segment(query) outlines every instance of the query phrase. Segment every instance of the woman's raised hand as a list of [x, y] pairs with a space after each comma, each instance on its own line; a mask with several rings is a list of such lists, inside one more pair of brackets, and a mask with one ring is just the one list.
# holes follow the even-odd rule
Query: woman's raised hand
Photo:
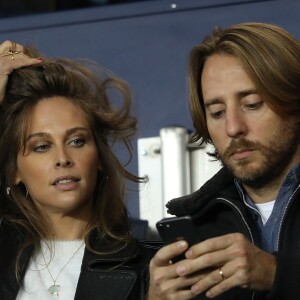
[[8, 79], [8, 77], [13, 71], [15, 69], [35, 64], [40, 62], [42, 58], [32, 58], [24, 54], [24, 47], [20, 44], [15, 43], [7, 40], [0, 44], [0, 104], [2, 100], [3, 100]]

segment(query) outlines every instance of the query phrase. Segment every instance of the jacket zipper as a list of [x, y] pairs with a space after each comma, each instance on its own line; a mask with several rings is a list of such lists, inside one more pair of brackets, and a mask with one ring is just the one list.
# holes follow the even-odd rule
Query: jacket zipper
[[[217, 199], [225, 202], [231, 206], [237, 211], [241, 218], [248, 231], [252, 244], [254, 244], [254, 239], [250, 228], [244, 217], [244, 216], [240, 209], [233, 203], [229, 200], [224, 198], [217, 198]], [[251, 299], [254, 300], [255, 294], [255, 292], [252, 292], [252, 296]]]
[[216, 199], [221, 200], [227, 203], [233, 207], [239, 214], [244, 224], [247, 228], [249, 235], [251, 239], [252, 244], [254, 244], [254, 239], [250, 228], [244, 217], [244, 216], [238, 207], [233, 203], [229, 200], [224, 198], [218, 198]]
[[282, 235], [282, 225], [287, 213], [287, 211], [291, 204], [290, 204], [294, 198], [295, 193], [296, 194], [300, 187], [300, 185], [298, 185], [298, 186], [293, 193], [289, 199], [284, 211], [281, 219], [280, 222], [278, 233], [277, 242], [276, 251], [280, 250], [279, 249], [280, 240]]

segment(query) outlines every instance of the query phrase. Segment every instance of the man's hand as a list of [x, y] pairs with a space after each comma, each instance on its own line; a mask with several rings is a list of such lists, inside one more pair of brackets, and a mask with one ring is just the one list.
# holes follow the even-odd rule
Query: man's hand
[[256, 290], [267, 291], [271, 289], [274, 281], [276, 269], [276, 260], [274, 256], [268, 253], [263, 251], [255, 246], [246, 238], [242, 234], [234, 233], [215, 238], [209, 239], [190, 248], [185, 254], [188, 259], [178, 264], [176, 271], [181, 276], [187, 276], [209, 268], [211, 271], [190, 287], [194, 294], [199, 294], [205, 292], [208, 297], [212, 298], [234, 287], [241, 287]]
[[[210, 239], [197, 244], [188, 249], [188, 245], [185, 241], [181, 241], [171, 244], [160, 249], [151, 261], [150, 266], [150, 283], [148, 300], [168, 300], [172, 299], [181, 300], [193, 299], [197, 294], [204, 293], [210, 298], [217, 296], [234, 287], [240, 287], [255, 290], [267, 291], [271, 289], [274, 281], [276, 269], [276, 261], [274, 256], [256, 247], [245, 237], [242, 234], [234, 233]], [[170, 263], [171, 259], [184, 252], [187, 258], [174, 264]]]
[[179, 276], [176, 270], [178, 266], [181, 262], [174, 264], [171, 263], [171, 259], [182, 253], [187, 250], [188, 244], [184, 241], [180, 241], [164, 247], [159, 250], [150, 263], [150, 284], [149, 291], [148, 300], [169, 300], [173, 299], [182, 300], [192, 299], [195, 295], [189, 288], [199, 280], [199, 277], [195, 276], [194, 274], [190, 276]]

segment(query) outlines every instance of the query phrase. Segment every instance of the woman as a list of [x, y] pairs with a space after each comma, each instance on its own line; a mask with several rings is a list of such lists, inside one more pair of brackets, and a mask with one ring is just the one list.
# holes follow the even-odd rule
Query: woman
[[[35, 59], [39, 56], [35, 50], [7, 41], [0, 45], [0, 66], [1, 70], [0, 83], [0, 91], [2, 101], [0, 111], [0, 181], [1, 187], [0, 212], [1, 216], [0, 237], [0, 300], [51, 299], [59, 295], [59, 299], [114, 299], [144, 299], [147, 292], [148, 272], [148, 263], [156, 249], [155, 245], [136, 241], [130, 236], [127, 212], [124, 204], [125, 180], [131, 180], [137, 182], [143, 180], [127, 172], [111, 150], [112, 144], [120, 141], [126, 146], [131, 156], [129, 139], [136, 130], [136, 119], [130, 115], [130, 94], [127, 86], [123, 81], [104, 72], [101, 68], [66, 59]], [[123, 104], [119, 108], [111, 103], [113, 95], [117, 103], [123, 98]]]

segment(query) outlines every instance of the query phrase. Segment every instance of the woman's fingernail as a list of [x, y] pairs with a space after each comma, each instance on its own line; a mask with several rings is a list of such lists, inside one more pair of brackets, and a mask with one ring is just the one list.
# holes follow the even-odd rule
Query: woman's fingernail
[[41, 61], [45, 60], [44, 59], [40, 57], [35, 59], [37, 59], [37, 60]]

